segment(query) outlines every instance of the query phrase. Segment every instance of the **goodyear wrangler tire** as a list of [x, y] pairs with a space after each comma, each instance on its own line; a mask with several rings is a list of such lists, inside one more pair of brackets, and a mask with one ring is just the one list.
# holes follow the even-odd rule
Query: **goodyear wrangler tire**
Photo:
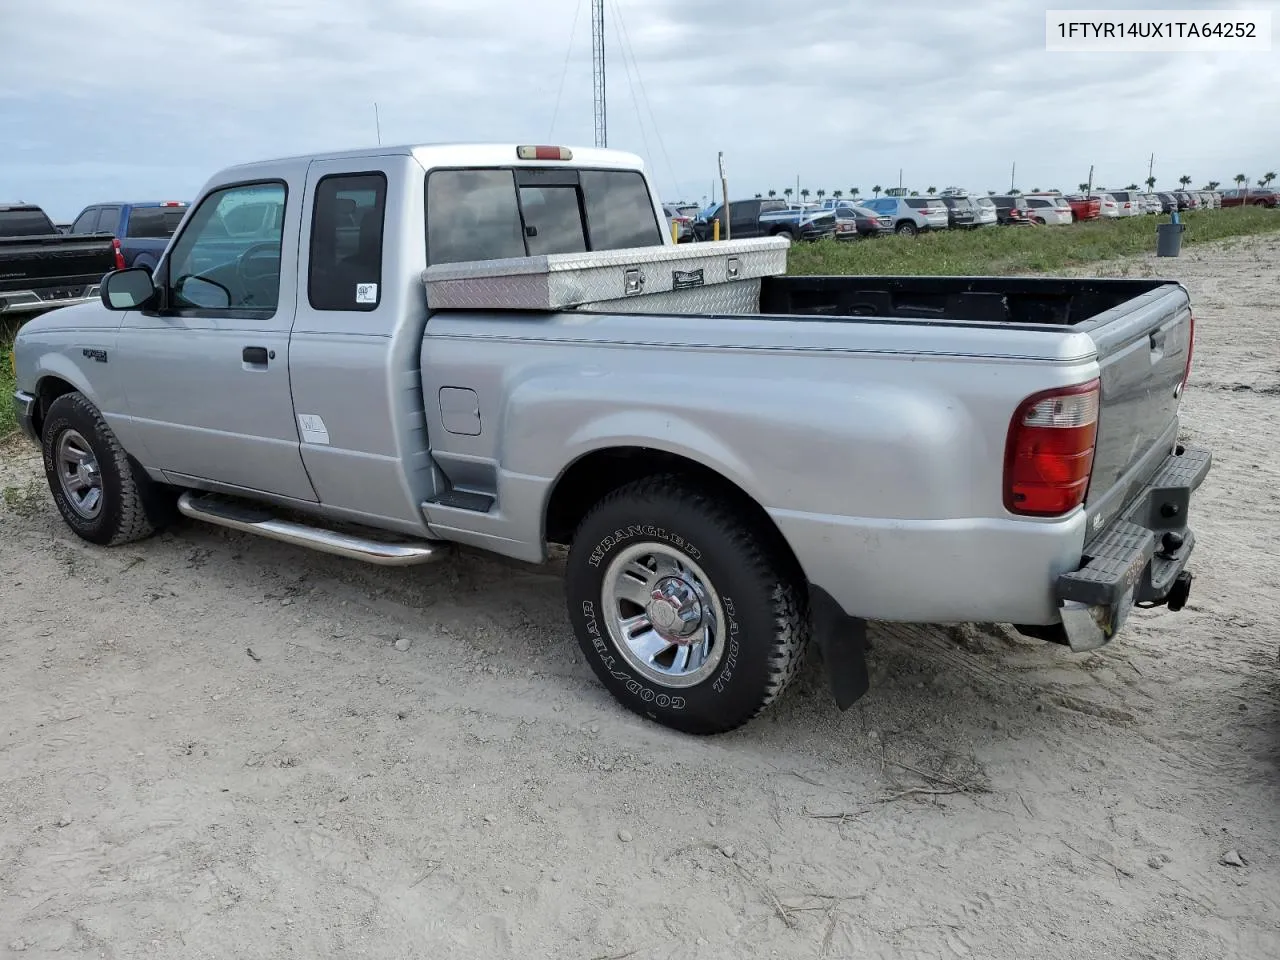
[[565, 576], [569, 616], [587, 661], [606, 688], [627, 708], [666, 726], [694, 735], [729, 731], [753, 719], [784, 691], [802, 661], [807, 639], [807, 611], [799, 578], [769, 532], [759, 528], [751, 517], [715, 495], [674, 476], [655, 476], [624, 486], [601, 501], [581, 523], [571, 547]]
[[42, 448], [45, 473], [55, 504], [66, 524], [82, 539], [98, 545], [115, 546], [145, 539], [171, 518], [172, 496], [137, 470], [98, 409], [81, 393], [73, 392], [56, 398], [48, 409], [42, 429]]

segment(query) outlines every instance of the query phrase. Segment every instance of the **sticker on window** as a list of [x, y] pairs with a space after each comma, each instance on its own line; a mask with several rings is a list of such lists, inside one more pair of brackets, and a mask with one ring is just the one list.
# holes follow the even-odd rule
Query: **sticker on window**
[[355, 300], [357, 304], [373, 304], [377, 303], [378, 297], [378, 284], [374, 283], [360, 283], [356, 285]]

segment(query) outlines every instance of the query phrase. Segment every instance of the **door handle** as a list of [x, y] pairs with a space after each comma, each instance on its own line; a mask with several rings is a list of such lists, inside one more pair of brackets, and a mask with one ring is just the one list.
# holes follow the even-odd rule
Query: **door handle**
[[269, 357], [268, 350], [264, 347], [252, 346], [248, 346], [243, 349], [242, 358], [245, 363], [262, 366], [267, 365]]

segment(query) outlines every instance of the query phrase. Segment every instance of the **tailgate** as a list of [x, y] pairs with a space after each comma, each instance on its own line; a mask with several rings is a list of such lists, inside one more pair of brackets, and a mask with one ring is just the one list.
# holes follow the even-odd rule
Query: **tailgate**
[[0, 238], [0, 292], [97, 282], [115, 266], [114, 247], [110, 235], [88, 237], [58, 235], [45, 237]]
[[1193, 325], [1188, 296], [1182, 285], [1169, 283], [1100, 314], [1086, 328], [1097, 346], [1100, 369], [1101, 397], [1094, 466], [1085, 504], [1092, 517], [1091, 531], [1099, 528], [1135, 494], [1158, 467], [1177, 439], [1181, 387], [1191, 353]]

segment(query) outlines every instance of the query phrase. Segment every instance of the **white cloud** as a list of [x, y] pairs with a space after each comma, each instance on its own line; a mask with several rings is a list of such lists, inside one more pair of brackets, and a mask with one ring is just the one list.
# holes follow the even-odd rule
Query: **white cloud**
[[[1044, 51], [1043, 9], [1012, 0], [974, 5], [932, 0], [872, 6], [840, 0], [606, 0], [610, 143], [645, 154], [666, 196], [701, 196], [710, 189], [718, 149], [727, 152], [733, 193], [748, 194], [801, 182], [814, 190], [896, 183], [900, 167], [909, 185], [1003, 187], [1016, 160], [1020, 186], [1075, 186], [1095, 163], [1099, 183], [1141, 180], [1152, 151], [1162, 183], [1187, 173], [1198, 182], [1280, 167], [1272, 118], [1280, 114], [1280, 51], [1247, 55], [1051, 54]], [[137, 0], [115, 5], [73, 0], [0, 0], [0, 34], [6, 38], [0, 69], [0, 127], [11, 132], [0, 160], [0, 194], [41, 202], [61, 218], [101, 198], [190, 196], [217, 167], [249, 159], [371, 143], [374, 137], [373, 101], [380, 103], [384, 141], [537, 140], [590, 144], [592, 128], [588, 0]], [[579, 15], [572, 51], [568, 40], [576, 9]], [[1249, 4], [1271, 9], [1280, 23], [1280, 3]], [[1159, 6], [1213, 7], [1165, 0]], [[555, 103], [569, 52], [559, 111]]]

